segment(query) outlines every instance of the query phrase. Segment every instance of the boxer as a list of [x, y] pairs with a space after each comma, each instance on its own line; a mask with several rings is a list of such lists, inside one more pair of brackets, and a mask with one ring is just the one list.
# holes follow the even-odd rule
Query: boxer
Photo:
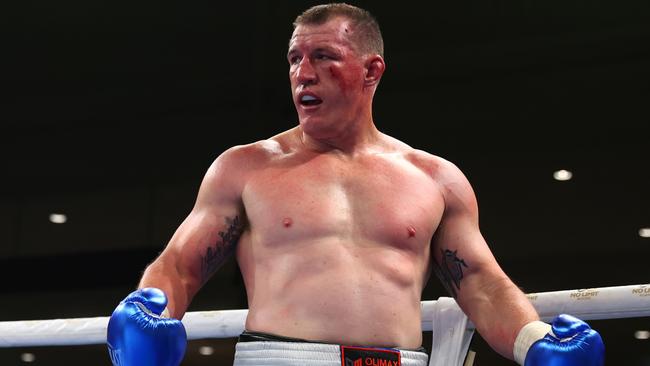
[[[381, 34], [376, 20], [365, 10], [345, 4], [328, 4], [311, 7], [296, 19], [287, 54], [291, 90], [299, 121], [298, 126], [264, 140], [231, 148], [222, 153], [208, 169], [191, 212], [177, 230], [163, 252], [146, 269], [136, 292], [128, 296], [113, 313], [108, 330], [109, 349], [115, 365], [177, 365], [183, 357], [185, 336], [180, 320], [197, 292], [230, 256], [235, 255], [245, 283], [249, 309], [245, 330], [268, 338], [238, 344], [234, 365], [317, 365], [318, 358], [306, 363], [301, 350], [324, 347], [328, 350], [309, 354], [326, 354], [331, 365], [352, 365], [380, 353], [384, 365], [397, 360], [423, 366], [427, 361], [417, 352], [421, 344], [420, 295], [432, 272], [438, 277], [492, 348], [503, 356], [529, 365], [602, 365], [603, 345], [599, 335], [577, 319], [563, 317], [551, 327], [541, 324], [533, 306], [498, 265], [479, 229], [478, 204], [470, 184], [459, 168], [447, 160], [412, 147], [379, 131], [372, 116], [372, 100], [386, 68]], [[420, 68], [430, 67], [427, 59], [414, 60]], [[269, 357], [269, 346], [278, 354], [280, 358]], [[165, 306], [172, 319], [160, 316]], [[232, 55], [235, 60], [251, 55]]]

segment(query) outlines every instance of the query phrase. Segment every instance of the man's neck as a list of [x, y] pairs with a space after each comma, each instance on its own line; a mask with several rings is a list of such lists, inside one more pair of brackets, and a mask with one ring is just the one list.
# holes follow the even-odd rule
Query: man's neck
[[303, 146], [310, 150], [323, 153], [326, 152], [333, 152], [349, 156], [353, 156], [377, 145], [381, 138], [381, 134], [377, 129], [373, 122], [369, 121], [367, 124], [353, 125], [335, 135], [321, 138], [312, 136], [305, 132], [299, 125], [297, 131]]

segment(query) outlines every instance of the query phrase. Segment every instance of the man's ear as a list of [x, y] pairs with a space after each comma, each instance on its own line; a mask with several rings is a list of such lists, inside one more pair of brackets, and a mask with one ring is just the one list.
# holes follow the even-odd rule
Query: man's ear
[[386, 65], [383, 59], [380, 55], [376, 55], [369, 56], [365, 63], [366, 72], [365, 81], [365, 86], [372, 86], [378, 84], [385, 70]]

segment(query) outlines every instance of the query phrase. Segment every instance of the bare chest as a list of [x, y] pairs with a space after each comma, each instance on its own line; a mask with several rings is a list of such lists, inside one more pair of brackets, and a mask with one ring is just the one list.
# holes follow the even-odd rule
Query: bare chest
[[406, 161], [381, 158], [370, 158], [355, 162], [345, 162], [324, 158], [316, 158], [304, 162], [289, 164], [279, 164], [260, 171], [249, 180], [243, 195], [244, 203], [253, 238], [265, 245], [281, 246], [298, 241], [313, 240], [332, 237], [351, 243], [378, 243], [403, 247], [427, 245], [440, 220], [444, 204], [435, 182], [419, 169]]

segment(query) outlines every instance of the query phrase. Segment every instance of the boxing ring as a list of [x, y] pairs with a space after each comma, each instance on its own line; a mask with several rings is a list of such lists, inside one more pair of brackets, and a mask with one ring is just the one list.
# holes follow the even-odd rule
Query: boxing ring
[[[650, 316], [650, 284], [622, 286], [526, 294], [538, 312], [542, 320], [548, 322], [558, 314], [565, 313], [573, 315], [584, 320], [616, 319]], [[0, 347], [56, 346], [101, 344], [106, 342], [106, 331], [109, 317], [16, 321], [0, 322]], [[472, 355], [467, 356], [474, 328], [453, 299], [444, 297], [434, 301], [425, 301], [421, 302], [422, 322], [422, 331], [433, 331], [433, 339], [430, 366], [459, 366], [472, 364]], [[244, 329], [247, 310], [221, 310], [215, 311], [187, 312], [183, 320], [189, 340], [237, 337]]]

